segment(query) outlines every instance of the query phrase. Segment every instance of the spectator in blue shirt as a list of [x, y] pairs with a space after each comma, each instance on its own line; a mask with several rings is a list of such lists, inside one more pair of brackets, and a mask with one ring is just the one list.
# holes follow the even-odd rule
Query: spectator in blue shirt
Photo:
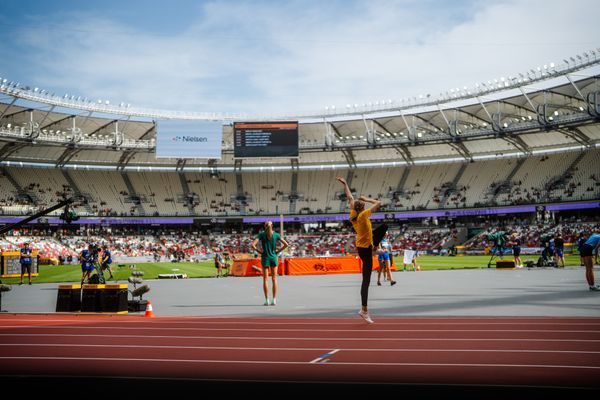
[[589, 286], [589, 291], [600, 291], [600, 287], [595, 284], [593, 267], [594, 265], [594, 261], [593, 256], [595, 259], [595, 263], [598, 263], [598, 250], [600, 246], [600, 233], [594, 233], [587, 240], [582, 247], [581, 255], [584, 261], [585, 266], [586, 270], [586, 279]]
[[29, 272], [28, 273], [29, 285], [32, 285], [31, 278], [32, 256], [32, 250], [29, 246], [29, 243], [26, 242], [20, 251], [20, 256], [21, 270], [20, 281], [19, 285], [23, 285], [23, 279], [25, 271]]
[[80, 260], [82, 271], [82, 276], [81, 283], [82, 285], [85, 281], [87, 277], [88, 281], [91, 273], [94, 269], [91, 250], [89, 249], [83, 249], [80, 254]]

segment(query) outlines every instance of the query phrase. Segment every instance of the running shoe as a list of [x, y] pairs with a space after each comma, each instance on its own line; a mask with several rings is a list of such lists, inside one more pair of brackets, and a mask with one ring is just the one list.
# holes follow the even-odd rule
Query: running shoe
[[391, 281], [391, 286], [395, 285], [396, 283], [396, 281]]
[[271, 305], [274, 306], [276, 305], [276, 298], [273, 298], [271, 302]]
[[371, 324], [375, 323], [374, 322], [371, 318], [368, 312], [363, 312], [361, 309], [358, 314], [368, 323]]
[[269, 306], [270, 304], [269, 305], [269, 300], [267, 299], [265, 299], [265, 301], [263, 305], [265, 306]]
[[600, 291], [600, 286], [596, 285], [594, 286], [589, 286], [589, 290], [592, 291]]

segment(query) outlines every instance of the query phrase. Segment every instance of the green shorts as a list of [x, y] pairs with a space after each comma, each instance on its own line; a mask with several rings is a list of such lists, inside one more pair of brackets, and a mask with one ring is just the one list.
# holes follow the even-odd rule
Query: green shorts
[[261, 261], [262, 267], [277, 267], [278, 265], [278, 259], [275, 255], [275, 257], [261, 257]]

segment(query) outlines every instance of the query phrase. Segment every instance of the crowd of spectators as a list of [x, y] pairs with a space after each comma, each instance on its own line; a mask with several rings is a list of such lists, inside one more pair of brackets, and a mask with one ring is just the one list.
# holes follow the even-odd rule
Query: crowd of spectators
[[465, 249], [479, 249], [484, 248], [490, 244], [486, 236], [491, 232], [504, 231], [511, 239], [519, 239], [523, 247], [532, 247], [537, 248], [542, 247], [542, 238], [547, 237], [554, 237], [560, 234], [566, 243], [576, 243], [580, 234], [587, 236], [594, 232], [597, 232], [600, 228], [600, 224], [588, 223], [553, 223], [549, 224], [527, 224], [505, 225], [499, 225], [483, 231], [465, 243]]
[[[224, 251], [234, 254], [253, 254], [251, 243], [257, 234], [250, 232], [210, 233], [172, 227], [133, 227], [123, 226], [111, 227], [98, 225], [90, 228], [78, 227], [64, 228], [60, 227], [24, 228], [8, 232], [0, 241], [0, 250], [5, 251], [17, 251], [24, 242], [30, 242], [32, 248], [39, 251], [40, 257], [60, 260], [64, 262], [77, 262], [78, 254], [91, 243], [108, 246], [114, 258], [147, 257], [163, 261], [178, 261], [210, 258], [215, 252]], [[541, 237], [560, 233], [566, 242], [575, 243], [580, 233], [588, 234], [599, 229], [600, 225], [597, 221], [589, 223], [565, 220], [558, 223], [548, 221], [539, 225], [525, 219], [514, 218], [510, 220], [494, 221], [485, 221], [479, 234], [467, 239], [467, 235], [458, 236], [459, 229], [452, 224], [444, 226], [392, 226], [389, 231], [392, 251], [398, 253], [406, 249], [439, 252], [451, 246], [464, 245], [467, 250], [486, 248], [489, 244], [487, 234], [494, 231], [503, 230], [514, 238], [519, 238], [523, 247], [541, 247]], [[287, 255], [291, 257], [313, 257], [355, 254], [354, 234], [349, 226], [325, 228], [318, 228], [302, 231], [286, 230], [285, 236], [290, 245]]]

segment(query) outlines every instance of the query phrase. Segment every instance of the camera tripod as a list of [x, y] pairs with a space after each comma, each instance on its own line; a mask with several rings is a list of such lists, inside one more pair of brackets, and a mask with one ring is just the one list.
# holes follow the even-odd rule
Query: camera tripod
[[497, 251], [494, 251], [493, 249], [491, 257], [487, 265], [488, 268], [490, 268], [492, 261], [494, 258], [498, 257], [498, 251], [500, 254], [500, 258], [502, 259], [504, 249], [502, 248], [495, 247], [494, 249]]
[[[105, 284], [106, 282], [101, 264], [96, 260], [95, 259], [92, 263], [97, 275], [98, 279], [97, 285], [98, 284]], [[89, 283], [93, 275], [88, 278]]]

